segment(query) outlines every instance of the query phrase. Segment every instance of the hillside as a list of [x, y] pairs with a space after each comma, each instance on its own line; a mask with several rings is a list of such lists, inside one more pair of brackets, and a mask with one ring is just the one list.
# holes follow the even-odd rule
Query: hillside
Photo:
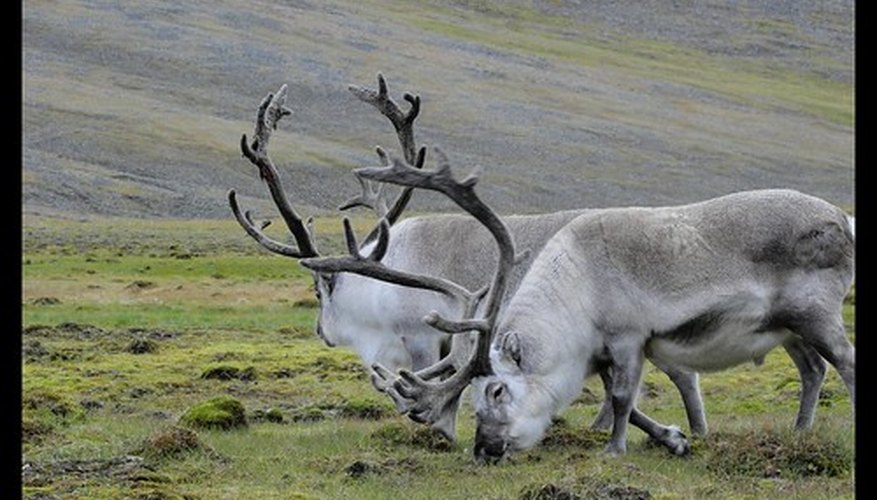
[[[155, 218], [231, 218], [225, 194], [230, 187], [243, 194], [243, 203], [266, 215], [275, 214], [253, 166], [241, 157], [238, 147], [241, 133], [251, 134], [255, 111], [262, 97], [287, 83], [294, 116], [283, 121], [270, 148], [296, 206], [306, 213], [329, 212], [358, 189], [349, 169], [375, 163], [374, 144], [399, 151], [390, 123], [347, 91], [350, 82], [375, 88], [378, 71], [386, 75], [392, 96], [399, 101], [406, 90], [421, 95], [424, 104], [415, 130], [420, 145], [441, 145], [461, 173], [478, 164], [485, 166], [480, 192], [501, 212], [534, 212], [592, 206], [676, 204], [750, 188], [791, 187], [848, 207], [853, 204], [853, 2], [772, 1], [689, 2], [372, 0], [354, 2], [305, 0], [261, 1], [118, 2], [106, 0], [29, 0], [24, 3], [23, 210], [27, 213], [79, 218], [97, 215]], [[422, 211], [447, 209], [445, 200], [419, 192], [411, 208]]]

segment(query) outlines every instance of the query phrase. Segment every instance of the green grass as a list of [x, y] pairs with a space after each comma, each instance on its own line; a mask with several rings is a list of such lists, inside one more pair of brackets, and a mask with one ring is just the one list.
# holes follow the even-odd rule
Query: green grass
[[[327, 348], [311, 333], [316, 309], [296, 296], [311, 297], [310, 277], [288, 259], [223, 246], [229, 225], [190, 225], [220, 243], [183, 259], [168, 249], [180, 232], [172, 223], [125, 221], [126, 233], [118, 238], [94, 227], [121, 226], [101, 219], [88, 224], [42, 220], [43, 239], [59, 244], [29, 246], [22, 258], [25, 280], [23, 297], [23, 460], [32, 466], [24, 476], [24, 495], [50, 494], [65, 498], [242, 498], [538, 498], [539, 492], [572, 493], [583, 497], [646, 489], [654, 498], [736, 497], [853, 498], [852, 459], [854, 438], [849, 398], [837, 374], [831, 369], [822, 392], [814, 431], [802, 439], [789, 431], [797, 408], [798, 378], [793, 364], [780, 349], [768, 355], [763, 366], [745, 366], [701, 377], [711, 436], [694, 442], [692, 457], [679, 459], [649, 445], [641, 431], [631, 428], [627, 455], [613, 459], [600, 454], [600, 436], [587, 432], [602, 393], [598, 379], [588, 380], [587, 393], [562, 414], [564, 423], [553, 429], [546, 443], [497, 466], [481, 466], [473, 462], [474, 417], [465, 395], [456, 446], [440, 446], [424, 428], [395, 413], [389, 401], [373, 389], [357, 357], [347, 350]], [[223, 395], [242, 402], [250, 425], [230, 431], [200, 429], [186, 435], [174, 430], [185, 411], [202, 402]], [[685, 426], [684, 410], [668, 378], [649, 365], [644, 379], [648, 389], [639, 406], [657, 420]], [[222, 367], [248, 376], [224, 379], [204, 378], [206, 372]], [[129, 349], [135, 339], [148, 339], [156, 348], [138, 355]], [[125, 469], [118, 462], [127, 455], [143, 456], [143, 465]], [[854, 335], [854, 302], [844, 306], [850, 335]], [[765, 455], [776, 442], [790, 452], [774, 460]], [[150, 453], [146, 445], [164, 442], [173, 453]], [[257, 418], [271, 411], [284, 417], [278, 424]], [[820, 472], [821, 459], [831, 460], [831, 474]], [[118, 250], [131, 241], [138, 241], [129, 254]], [[152, 286], [128, 288], [138, 280], [153, 282]], [[33, 302], [49, 295], [59, 302]]]

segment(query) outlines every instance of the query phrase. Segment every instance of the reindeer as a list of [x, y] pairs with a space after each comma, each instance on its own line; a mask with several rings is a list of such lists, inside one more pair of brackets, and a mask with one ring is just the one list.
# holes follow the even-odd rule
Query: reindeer
[[[459, 341], [448, 349], [449, 338], [420, 321], [424, 315], [435, 309], [448, 317], [459, 316], [475, 296], [460, 290], [475, 290], [490, 281], [490, 270], [497, 255], [488, 232], [475, 219], [457, 214], [399, 219], [411, 197], [413, 188], [404, 187], [392, 204], [383, 199], [383, 185], [357, 176], [363, 192], [340, 206], [342, 210], [358, 207], [371, 208], [386, 223], [392, 236], [386, 249], [381, 250], [381, 261], [391, 268], [428, 275], [458, 283], [462, 288], [433, 287], [422, 291], [413, 291], [350, 272], [314, 271], [314, 286], [320, 307], [314, 331], [328, 347], [349, 346], [357, 353], [365, 365], [373, 368], [371, 379], [376, 388], [391, 395], [401, 413], [408, 413], [408, 401], [394, 390], [389, 380], [397, 370], [411, 368], [427, 378], [440, 377], [457, 370], [466, 362], [471, 341]], [[249, 211], [241, 212], [234, 189], [228, 192], [229, 202], [236, 219], [248, 234], [271, 252], [297, 259], [318, 257], [311, 219], [303, 221], [290, 205], [279, 178], [279, 173], [268, 154], [269, 140], [280, 119], [293, 113], [285, 105], [288, 90], [284, 84], [278, 92], [268, 95], [259, 105], [252, 143], [243, 135], [240, 145], [243, 155], [256, 166], [295, 242], [294, 246], [274, 240], [264, 232], [266, 225], [257, 225]], [[420, 97], [407, 93], [403, 97], [411, 106], [405, 112], [389, 97], [385, 78], [378, 73], [378, 91], [352, 85], [348, 89], [360, 99], [378, 109], [394, 125], [406, 163], [417, 169], [423, 168], [426, 149], [416, 147], [413, 125], [420, 111]], [[590, 210], [573, 210], [540, 215], [504, 217], [504, 221], [516, 240], [527, 250], [509, 276], [509, 289], [515, 290], [537, 252], [553, 234], [571, 220]], [[690, 430], [695, 435], [705, 435], [707, 427], [696, 374], [662, 367], [681, 393], [687, 411]], [[455, 440], [456, 403], [428, 422], [449, 439]], [[594, 428], [608, 428], [611, 424], [612, 409], [607, 398], [594, 422]], [[379, 231], [376, 227], [361, 244], [353, 243], [357, 252], [374, 252]], [[380, 147], [376, 150], [383, 164], [387, 162], [386, 153]], [[443, 349], [454, 354], [439, 362]], [[417, 421], [417, 412], [408, 414]]]
[[[539, 443], [553, 416], [567, 407], [580, 391], [587, 376], [599, 372], [612, 400], [612, 433], [605, 451], [613, 455], [625, 453], [628, 420], [677, 455], [688, 453], [688, 442], [678, 428], [661, 425], [638, 410], [635, 405], [645, 357], [678, 370], [694, 372], [722, 370], [751, 360], [759, 364], [770, 350], [781, 344], [789, 352], [802, 375], [802, 393], [796, 428], [810, 428], [826, 360], [838, 371], [854, 403], [854, 349], [845, 334], [840, 307], [853, 279], [853, 242], [851, 223], [841, 210], [820, 199], [791, 190], [762, 190], [742, 192], [684, 206], [606, 209], [582, 214], [563, 227], [546, 243], [507, 302], [502, 301], [516, 257], [514, 242], [506, 226], [474, 193], [477, 176], [454, 182], [446, 159], [441, 154], [439, 170], [428, 172], [414, 169], [394, 158], [389, 166], [355, 170], [362, 178], [443, 192], [485, 226], [495, 239], [500, 256], [486, 302], [480, 312], [470, 304], [461, 320], [450, 320], [436, 312], [425, 317], [426, 323], [447, 334], [478, 333], [468, 361], [445, 380], [429, 380], [433, 369], [382, 374], [398, 396], [409, 400], [407, 410], [422, 421], [435, 421], [456, 404], [463, 390], [472, 384], [477, 424], [474, 453], [480, 460], [497, 461], [510, 452], [527, 449]], [[317, 272], [355, 272], [400, 285], [427, 288], [426, 278], [395, 271], [351, 251], [351, 257], [304, 259], [301, 264]], [[387, 246], [388, 231], [382, 230], [381, 245]]]

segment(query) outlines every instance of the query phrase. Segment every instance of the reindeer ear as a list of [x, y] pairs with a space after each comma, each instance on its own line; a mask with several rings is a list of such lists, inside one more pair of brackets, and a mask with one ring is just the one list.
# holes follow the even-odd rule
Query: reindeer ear
[[520, 338], [517, 332], [510, 332], [503, 337], [501, 345], [501, 352], [503, 357], [512, 361], [519, 367], [520, 367], [522, 356], [522, 350]]

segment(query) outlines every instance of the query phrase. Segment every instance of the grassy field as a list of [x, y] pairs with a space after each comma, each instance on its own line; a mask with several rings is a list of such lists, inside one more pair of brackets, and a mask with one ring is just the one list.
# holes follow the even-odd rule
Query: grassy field
[[[649, 444], [641, 431], [631, 430], [629, 454], [615, 459], [600, 455], [606, 435], [586, 429], [598, 409], [601, 393], [597, 380], [590, 380], [581, 398], [563, 414], [542, 445], [497, 466], [478, 466], [470, 456], [475, 423], [467, 400], [459, 418], [459, 442], [452, 446], [394, 412], [390, 403], [372, 388], [355, 354], [325, 347], [312, 333], [316, 310], [309, 275], [292, 260], [261, 252], [232, 221], [143, 221], [107, 219], [75, 221], [30, 217], [25, 220], [22, 262], [23, 484], [26, 498], [272, 499], [303, 498], [488, 498], [492, 499], [609, 498], [853, 498], [853, 435], [850, 401], [837, 373], [831, 370], [822, 391], [814, 431], [798, 437], [790, 432], [800, 390], [796, 370], [782, 350], [771, 353], [762, 367], [746, 366], [701, 377], [711, 434], [694, 443], [692, 456], [678, 459]], [[232, 396], [242, 403], [248, 425], [227, 430], [185, 427], [180, 418], [193, 406], [219, 396]], [[639, 407], [661, 421], [686, 426], [680, 398], [665, 376], [649, 366]], [[327, 242], [340, 239], [335, 221], [321, 221]], [[854, 337], [854, 302], [852, 298], [844, 309], [849, 332]]]

